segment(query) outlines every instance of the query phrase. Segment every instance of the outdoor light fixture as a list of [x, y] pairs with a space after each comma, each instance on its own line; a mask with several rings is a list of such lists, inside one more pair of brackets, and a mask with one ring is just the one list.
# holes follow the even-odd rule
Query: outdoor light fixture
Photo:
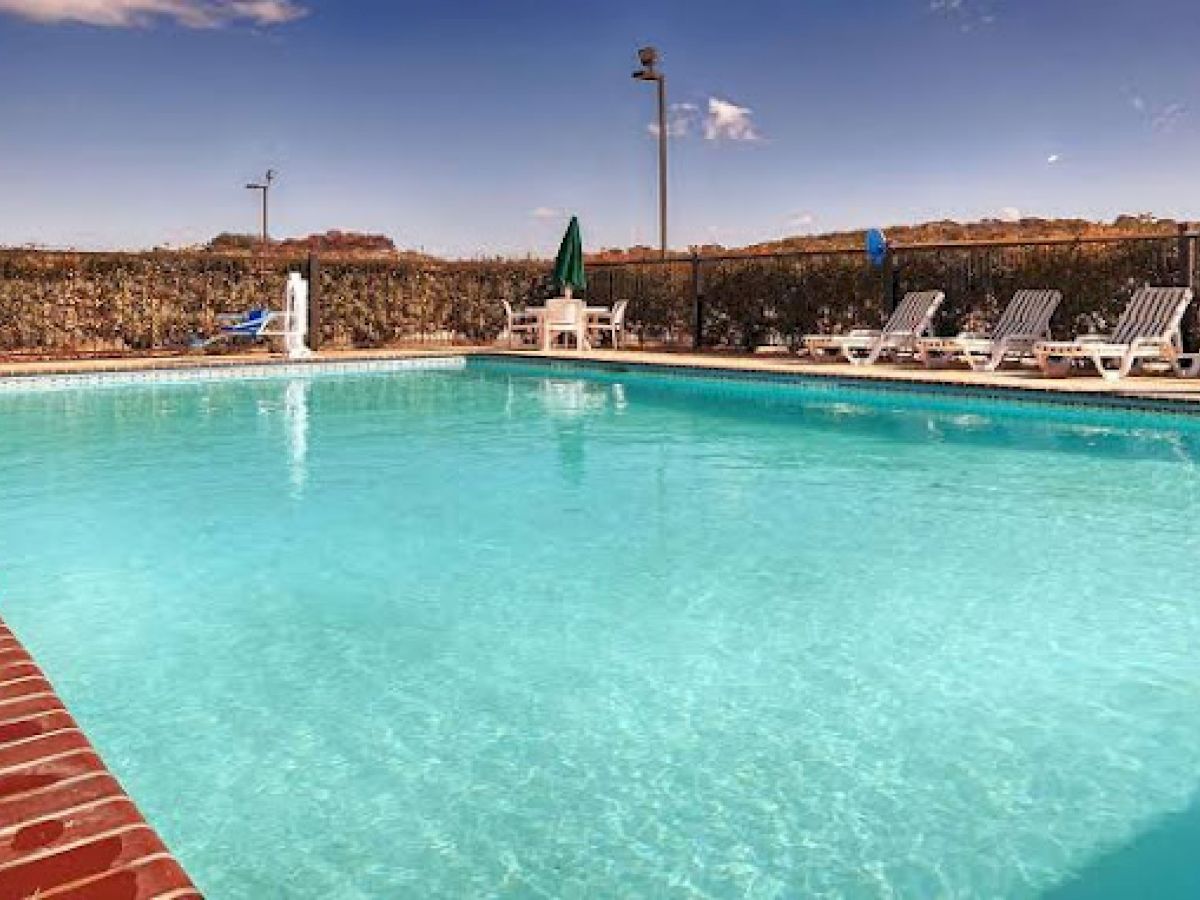
[[269, 190], [278, 173], [272, 169], [268, 169], [262, 183], [247, 183], [246, 190], [260, 191], [262, 200], [261, 233], [262, 247], [265, 252], [269, 244]]
[[661, 256], [665, 259], [668, 254], [667, 209], [667, 148], [668, 134], [666, 96], [666, 75], [658, 69], [661, 58], [657, 49], [653, 47], [644, 47], [638, 50], [638, 58], [642, 68], [631, 75], [636, 80], [657, 83], [659, 156], [659, 215]]
[[643, 67], [642, 72], [635, 73], [634, 77], [644, 80], [651, 80], [656, 77], [655, 68], [659, 60], [659, 54], [656, 48], [651, 47], [640, 48], [638, 52], [639, 61]]

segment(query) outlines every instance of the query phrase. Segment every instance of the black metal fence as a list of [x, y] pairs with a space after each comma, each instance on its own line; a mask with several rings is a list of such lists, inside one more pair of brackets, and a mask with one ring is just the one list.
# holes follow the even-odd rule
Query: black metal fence
[[[880, 266], [871, 265], [863, 251], [853, 250], [689, 258], [592, 265], [590, 275], [592, 296], [600, 302], [629, 298], [632, 335], [701, 347], [747, 349], [768, 343], [796, 346], [803, 335], [879, 325], [899, 297], [909, 290], [944, 289], [948, 298], [934, 326], [940, 335], [989, 325], [1015, 291], [1024, 288], [1056, 288], [1065, 296], [1052, 327], [1062, 336], [1110, 328], [1134, 291], [1142, 285], [1192, 285], [1200, 292], [1196, 263], [1200, 233], [1168, 235], [895, 246]], [[1195, 309], [1185, 325], [1188, 341], [1200, 336]]]

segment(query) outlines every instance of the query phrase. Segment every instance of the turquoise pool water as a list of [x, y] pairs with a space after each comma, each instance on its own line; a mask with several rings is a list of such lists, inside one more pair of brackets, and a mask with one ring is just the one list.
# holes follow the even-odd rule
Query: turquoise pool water
[[597, 377], [473, 362], [466, 371], [78, 390], [0, 396], [0, 611], [34, 652], [128, 788], [211, 898], [594, 897], [1062, 898], [1194, 895], [1200, 767], [1199, 429], [1186, 419], [615, 373]]

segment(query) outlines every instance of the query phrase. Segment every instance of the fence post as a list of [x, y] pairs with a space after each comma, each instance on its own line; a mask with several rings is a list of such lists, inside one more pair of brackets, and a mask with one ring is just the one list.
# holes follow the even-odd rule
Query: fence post
[[704, 322], [703, 295], [701, 283], [700, 260], [699, 253], [693, 249], [690, 260], [691, 268], [690, 288], [693, 311], [693, 350], [702, 350], [704, 343]]
[[320, 282], [320, 265], [319, 258], [316, 252], [310, 252], [308, 256], [306, 270], [309, 292], [309, 308], [308, 312], [309, 326], [308, 346], [314, 351], [320, 350], [321, 341], [321, 305]]
[[1179, 226], [1180, 286], [1191, 287], [1195, 284], [1196, 268], [1196, 244], [1197, 234], [1191, 232], [1188, 224], [1184, 223]]
[[895, 311], [898, 281], [898, 273], [894, 249], [889, 247], [885, 253], [882, 268], [882, 278], [883, 282], [882, 289], [884, 308], [889, 316]]
[[[1189, 223], [1182, 223], [1178, 226], [1179, 286], [1195, 288], [1197, 272], [1197, 239], [1200, 235], [1191, 231]], [[1181, 338], [1186, 350], [1194, 349], [1197, 332], [1195, 314], [1185, 317], [1181, 330]]]

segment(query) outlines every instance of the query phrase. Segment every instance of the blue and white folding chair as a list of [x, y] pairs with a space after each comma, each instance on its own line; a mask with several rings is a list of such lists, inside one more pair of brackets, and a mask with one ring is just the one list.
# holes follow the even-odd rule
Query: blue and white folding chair
[[249, 337], [254, 338], [263, 337], [276, 314], [266, 309], [254, 309], [241, 316], [221, 315], [217, 317], [222, 324], [222, 337]]

